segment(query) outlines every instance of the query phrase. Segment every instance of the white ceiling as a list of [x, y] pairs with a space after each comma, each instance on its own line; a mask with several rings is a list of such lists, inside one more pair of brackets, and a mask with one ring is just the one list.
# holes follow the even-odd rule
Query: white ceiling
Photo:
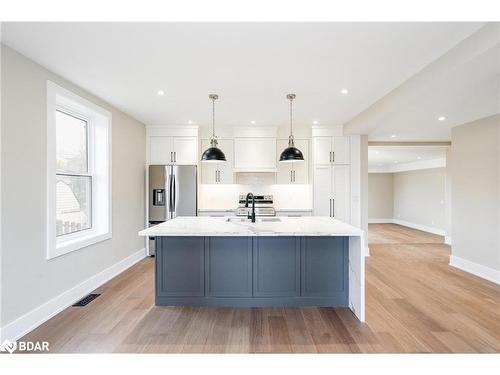
[[383, 168], [391, 167], [397, 164], [418, 163], [426, 161], [446, 158], [446, 152], [449, 146], [369, 146], [368, 151], [368, 161], [369, 169], [374, 170], [385, 169]]
[[[370, 141], [429, 141], [450, 140], [452, 127], [500, 113], [500, 23], [488, 25], [458, 45], [448, 53], [435, 61], [347, 124], [346, 131], [354, 133], [369, 134]], [[444, 121], [437, 120], [442, 116], [446, 117]]]
[[[292, 92], [297, 94], [294, 111], [297, 124], [311, 124], [315, 119], [321, 124], [344, 124], [481, 27], [481, 23], [2, 23], [2, 35], [4, 43], [128, 113], [148, 125], [186, 124], [190, 120], [203, 126], [211, 121], [208, 93], [214, 92], [220, 95], [217, 111], [218, 125], [247, 125], [254, 119], [258, 125], [278, 125], [288, 123], [288, 110], [285, 94]], [[420, 121], [427, 116], [432, 119], [443, 111], [453, 119], [453, 109], [447, 105], [437, 106], [413, 119], [415, 112], [412, 108], [419, 103], [411, 102], [399, 110], [389, 122]], [[465, 74], [471, 80], [465, 82], [467, 89], [474, 89], [478, 83], [472, 76], [492, 64], [492, 56], [485, 56], [485, 61], [473, 62]], [[431, 97], [416, 95], [415, 100], [435, 102], [444, 94], [439, 92]], [[383, 139], [387, 126], [382, 133], [375, 133], [376, 139]], [[480, 74], [479, 81], [488, 80], [488, 74]], [[349, 89], [348, 96], [338, 93], [343, 88]], [[165, 96], [156, 96], [159, 89], [165, 90]], [[436, 136], [446, 138], [446, 132], [438, 132]], [[442, 78], [453, 81], [454, 76]]]

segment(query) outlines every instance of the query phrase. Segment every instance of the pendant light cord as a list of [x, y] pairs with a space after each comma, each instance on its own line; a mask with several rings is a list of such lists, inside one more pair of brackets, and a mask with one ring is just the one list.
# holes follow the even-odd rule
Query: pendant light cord
[[212, 102], [213, 118], [213, 131], [212, 138], [215, 138], [215, 98], [212, 98]]
[[292, 103], [293, 99], [291, 98], [290, 98], [290, 137], [294, 138], [293, 137], [292, 120], [293, 116], [292, 107]]

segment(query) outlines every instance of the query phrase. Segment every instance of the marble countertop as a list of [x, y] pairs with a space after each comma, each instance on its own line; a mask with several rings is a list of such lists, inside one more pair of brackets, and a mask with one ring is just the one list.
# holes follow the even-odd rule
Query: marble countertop
[[279, 221], [257, 221], [256, 223], [246, 222], [227, 222], [227, 218], [209, 217], [179, 217], [143, 230], [139, 232], [139, 236], [343, 236], [358, 237], [363, 235], [363, 230], [329, 217], [279, 217]]

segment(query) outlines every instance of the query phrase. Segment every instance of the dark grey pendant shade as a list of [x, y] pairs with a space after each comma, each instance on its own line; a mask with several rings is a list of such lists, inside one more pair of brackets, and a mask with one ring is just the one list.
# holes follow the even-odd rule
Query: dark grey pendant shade
[[201, 161], [206, 162], [213, 162], [226, 161], [226, 159], [225, 155], [222, 150], [221, 150], [217, 147], [210, 147], [204, 151], [201, 157]]
[[210, 94], [208, 99], [212, 100], [213, 120], [213, 131], [212, 136], [210, 142], [210, 147], [204, 151], [201, 157], [201, 162], [225, 162], [226, 160], [225, 154], [217, 147], [218, 141], [217, 143], [217, 138], [215, 134], [215, 102], [218, 98], [218, 94]]
[[304, 158], [302, 152], [297, 148], [293, 146], [289, 146], [281, 153], [280, 158], [280, 162], [289, 162], [300, 161], [304, 161]]

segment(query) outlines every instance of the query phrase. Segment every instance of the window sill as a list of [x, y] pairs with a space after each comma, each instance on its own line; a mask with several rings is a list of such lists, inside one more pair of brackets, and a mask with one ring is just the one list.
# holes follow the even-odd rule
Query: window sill
[[57, 243], [56, 248], [49, 251], [47, 255], [47, 259], [51, 259], [92, 245], [112, 238], [111, 232], [95, 232], [88, 232], [83, 235], [79, 236], [75, 238]]

